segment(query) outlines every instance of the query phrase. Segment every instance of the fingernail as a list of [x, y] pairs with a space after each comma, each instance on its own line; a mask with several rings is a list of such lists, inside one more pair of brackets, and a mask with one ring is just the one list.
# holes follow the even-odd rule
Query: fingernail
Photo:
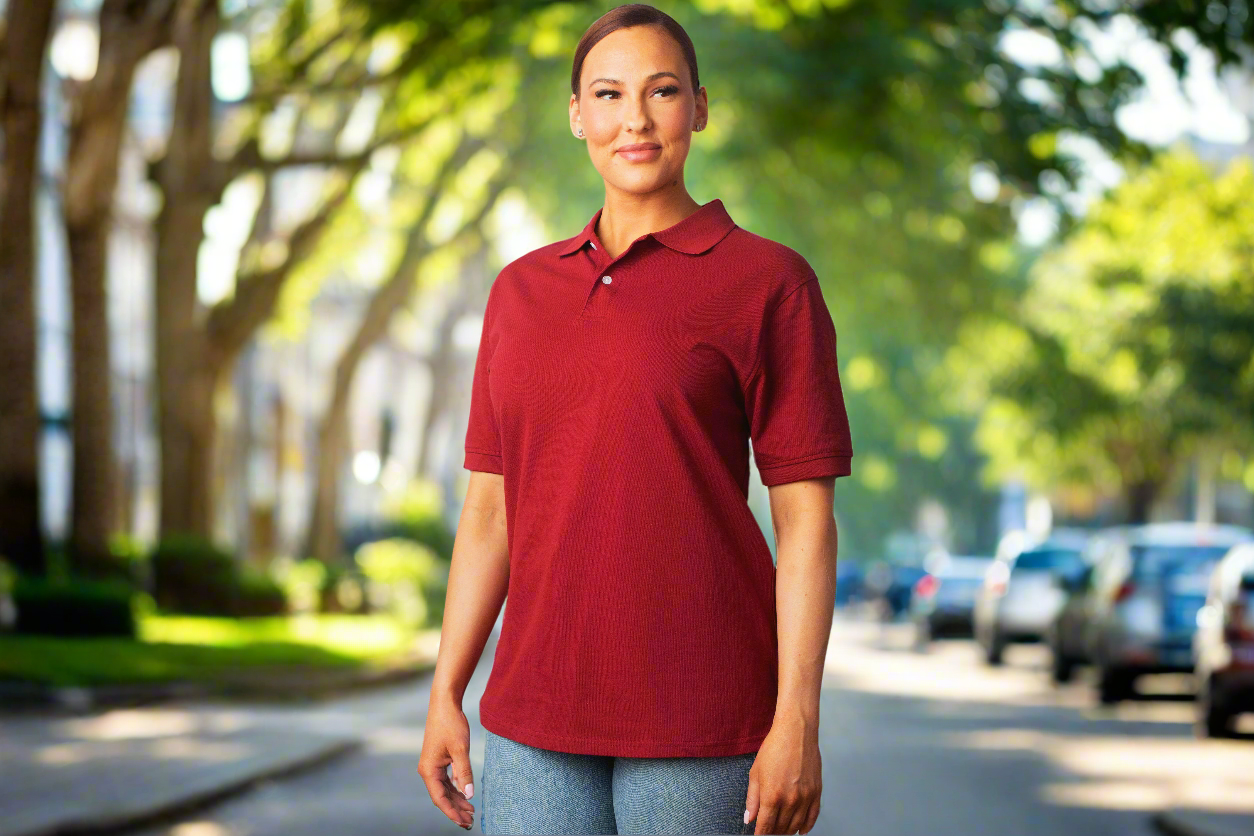
[[746, 809], [744, 815], [744, 823], [747, 824], [750, 820], [750, 813], [748, 809]]
[[473, 783], [468, 783], [465, 787], [465, 794], [467, 798], [473, 797]]

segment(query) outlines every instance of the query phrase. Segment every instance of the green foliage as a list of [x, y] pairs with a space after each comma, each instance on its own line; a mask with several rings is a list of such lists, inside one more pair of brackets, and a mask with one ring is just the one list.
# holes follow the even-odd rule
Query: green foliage
[[244, 568], [237, 574], [232, 614], [238, 617], [254, 617], [284, 615], [288, 610], [287, 596], [284, 589], [266, 573], [250, 568]]
[[442, 620], [445, 594], [447, 590], [448, 563], [440, 558], [429, 548], [406, 539], [395, 538], [368, 543], [359, 548], [355, 556], [355, 561], [367, 579], [367, 593], [374, 608], [390, 612], [406, 623], [415, 626], [438, 626]]
[[19, 577], [15, 582], [12, 595], [17, 609], [16, 633], [28, 635], [71, 636], [113, 636], [134, 637], [137, 631], [134, 603], [135, 589], [125, 582], [76, 579], [55, 579]]
[[978, 436], [997, 473], [1020, 472], [1041, 488], [1067, 482], [1127, 494], [1132, 516], [1138, 516], [1183, 458], [1203, 446], [1220, 449], [1246, 446], [1254, 435], [1254, 201], [1254, 166], [1242, 159], [1219, 173], [1187, 152], [1162, 154], [1153, 164], [1135, 172], [1099, 204], [1061, 247], [1043, 256], [1033, 269], [1031, 285], [1013, 318], [971, 323], [950, 358], [950, 371], [961, 380], [957, 399], [982, 414]]
[[178, 534], [166, 537], [157, 544], [150, 557], [153, 595], [157, 605], [162, 611], [187, 614], [248, 616], [281, 614], [287, 610], [286, 594], [278, 583], [263, 573], [253, 569], [239, 566], [233, 556], [205, 539], [191, 535]]
[[430, 548], [440, 557], [450, 560], [455, 536], [444, 519], [445, 501], [439, 484], [431, 480], [422, 479], [413, 481], [405, 490], [389, 498], [383, 509], [383, 517], [388, 528], [398, 536], [406, 537]]
[[0, 558], [0, 597], [10, 595], [18, 577], [17, 572], [2, 558]]
[[90, 685], [144, 682], [216, 682], [267, 675], [288, 676], [302, 669], [313, 671], [350, 668], [395, 658], [411, 649], [414, 633], [394, 619], [383, 616], [313, 616], [247, 619], [142, 614], [139, 623], [140, 640], [102, 637], [89, 640], [38, 636], [0, 636], [0, 678], [65, 685]]
[[314, 558], [308, 558], [300, 561], [277, 561], [274, 570], [279, 583], [283, 588], [294, 612], [356, 613], [366, 611], [362, 578], [356, 573], [339, 566], [330, 566]]

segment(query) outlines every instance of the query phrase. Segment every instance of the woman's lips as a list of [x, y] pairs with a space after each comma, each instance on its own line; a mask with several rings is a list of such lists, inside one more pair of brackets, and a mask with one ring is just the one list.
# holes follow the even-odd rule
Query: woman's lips
[[631, 162], [643, 162], [653, 160], [660, 156], [661, 150], [660, 146], [655, 145], [650, 147], [633, 149], [627, 148], [620, 148], [616, 153]]

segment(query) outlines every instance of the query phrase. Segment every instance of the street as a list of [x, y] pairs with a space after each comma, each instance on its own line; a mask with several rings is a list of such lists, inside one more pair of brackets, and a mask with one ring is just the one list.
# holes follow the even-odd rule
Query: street
[[[1155, 696], [1107, 709], [1097, 708], [1084, 676], [1062, 689], [1052, 686], [1043, 670], [1047, 656], [1040, 646], [1012, 646], [1003, 669], [984, 668], [970, 640], [940, 640], [924, 655], [911, 649], [910, 627], [899, 623], [885, 627], [839, 611], [828, 653], [821, 720], [824, 767], [823, 808], [812, 834], [882, 834], [1130, 836], [1153, 833], [1150, 814], [1174, 805], [1254, 812], [1254, 741], [1195, 741], [1190, 731], [1191, 703], [1182, 696], [1185, 683], [1166, 676], [1151, 684]], [[183, 820], [144, 830], [142, 836], [295, 836], [330, 834], [464, 833], [435, 810], [415, 772], [427, 695], [421, 684], [388, 693], [392, 710], [382, 710], [361, 751], [310, 773], [264, 784], [244, 795]], [[491, 663], [491, 643], [467, 692], [465, 705], [472, 729], [472, 761], [477, 779], [482, 773], [483, 734], [475, 712]]]

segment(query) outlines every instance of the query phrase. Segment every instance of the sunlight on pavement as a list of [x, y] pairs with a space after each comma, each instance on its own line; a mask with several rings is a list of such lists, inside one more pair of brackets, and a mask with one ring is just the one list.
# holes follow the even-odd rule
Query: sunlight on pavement
[[62, 743], [41, 747], [32, 755], [35, 761], [42, 764], [61, 766], [95, 761], [106, 763], [122, 758], [146, 758], [168, 760], [182, 760], [231, 762], [248, 757], [254, 748], [246, 744], [194, 738], [170, 738], [153, 742], [138, 749], [133, 745], [116, 745], [88, 742]]
[[70, 720], [62, 724], [67, 736], [87, 740], [112, 740], [185, 735], [201, 732], [219, 734], [233, 732], [250, 725], [247, 713], [240, 711], [223, 711], [212, 713], [195, 713], [179, 710], [158, 710], [148, 708], [141, 710], [116, 710], [94, 717]]
[[1109, 781], [1096, 782], [1047, 784], [1041, 787], [1042, 796], [1046, 801], [1060, 805], [1143, 811], [1149, 812], [1161, 809], [1169, 804], [1170, 798], [1161, 787], [1144, 783]]
[[1049, 785], [1044, 790], [1051, 801], [1089, 806], [1155, 809], [1169, 803], [1193, 803], [1235, 812], [1254, 812], [1254, 750], [1239, 743], [1117, 736], [1060, 735], [1031, 729], [984, 730], [947, 736], [954, 745], [983, 750], [1028, 750], [1043, 756], [1074, 775], [1099, 779], [1096, 783]]
[[[941, 733], [936, 742], [959, 749], [1032, 755], [1048, 761], [1066, 779], [1044, 782], [1037, 790], [1048, 803], [1074, 807], [1153, 811], [1177, 804], [1233, 813], [1254, 813], [1254, 748], [1245, 741], [1196, 740], [1191, 734], [1192, 702], [1178, 698], [1132, 700], [1113, 707], [1096, 707], [1091, 687], [1082, 680], [1059, 688], [1050, 682], [1043, 662], [1047, 652], [1043, 647], [1018, 647], [1018, 663], [995, 668], [984, 665], [973, 642], [934, 643], [925, 654], [911, 650], [909, 626], [856, 623], [835, 624], [826, 662], [825, 687], [924, 700], [920, 711], [930, 716], [957, 718], [983, 727]], [[1146, 693], [1187, 694], [1188, 682], [1178, 678], [1146, 678]], [[1033, 706], [1040, 714], [1024, 715], [1022, 706]]]
[[232, 832], [221, 825], [210, 821], [184, 822], [174, 827], [170, 832], [171, 836], [227, 836]]
[[421, 753], [424, 734], [424, 728], [418, 726], [412, 727], [397, 727], [393, 726], [372, 731], [370, 735], [371, 751], [381, 754], [402, 753]]

